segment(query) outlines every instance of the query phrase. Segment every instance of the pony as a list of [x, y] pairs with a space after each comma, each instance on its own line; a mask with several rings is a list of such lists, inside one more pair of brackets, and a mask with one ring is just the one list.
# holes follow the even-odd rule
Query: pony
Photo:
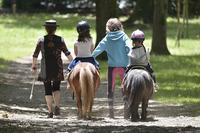
[[76, 97], [76, 101], [78, 110], [78, 118], [90, 119], [91, 117], [92, 108], [95, 95], [96, 92], [99, 87], [100, 83], [100, 78], [98, 70], [96, 69], [94, 65], [88, 62], [79, 62], [69, 74], [67, 78], [69, 85]]
[[141, 120], [146, 120], [147, 116], [147, 109], [149, 100], [151, 97], [153, 93], [154, 88], [154, 84], [153, 80], [151, 76], [146, 70], [142, 69], [132, 69], [125, 75], [123, 83], [123, 90], [124, 94], [123, 99], [124, 97], [124, 117], [125, 119], [129, 119], [131, 116], [131, 121], [138, 121], [140, 118], [138, 111], [138, 109], [141, 102], [142, 104]]

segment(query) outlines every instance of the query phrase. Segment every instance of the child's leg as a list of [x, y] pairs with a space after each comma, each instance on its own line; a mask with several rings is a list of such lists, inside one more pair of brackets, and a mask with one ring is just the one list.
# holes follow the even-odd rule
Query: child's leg
[[150, 74], [155, 83], [156, 83], [156, 77], [153, 70], [151, 65], [149, 63], [146, 67], [147, 70]]
[[114, 99], [113, 98], [114, 94], [113, 89], [114, 91], [113, 80], [114, 80], [113, 77], [113, 69], [115, 68], [111, 67], [108, 67], [108, 80], [107, 93], [108, 98]]
[[70, 62], [68, 66], [68, 71], [71, 71], [79, 61], [79, 60], [80, 59], [76, 58]]
[[114, 91], [113, 82], [113, 69], [115, 68], [111, 67], [108, 67], [108, 79], [107, 94], [108, 99], [109, 111], [109, 117], [113, 118], [114, 117], [113, 104], [114, 98], [114, 94], [113, 89]]

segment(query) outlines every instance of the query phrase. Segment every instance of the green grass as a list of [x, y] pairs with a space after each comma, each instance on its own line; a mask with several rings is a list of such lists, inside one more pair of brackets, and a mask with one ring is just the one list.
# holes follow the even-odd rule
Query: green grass
[[[167, 41], [168, 47], [172, 55], [170, 56], [151, 56], [151, 62], [155, 71], [160, 88], [156, 94], [155, 92], [154, 98], [158, 100], [163, 102], [178, 103], [200, 103], [200, 49], [200, 30], [200, 18], [192, 19], [189, 20], [189, 39], [181, 39], [181, 44], [179, 48], [175, 46], [176, 26], [176, 20], [172, 18], [168, 18]], [[18, 14], [14, 16], [10, 15], [0, 15], [0, 37], [1, 35], [0, 44], [0, 71], [6, 70], [6, 69], [10, 61], [13, 61], [17, 58], [29, 55], [33, 53], [37, 39], [45, 34], [45, 30], [42, 26], [45, 20], [53, 18], [57, 20], [60, 25], [57, 31], [57, 34], [63, 36], [65, 40], [68, 47], [73, 49], [73, 44], [77, 37], [77, 35], [75, 27], [78, 21], [84, 19], [88, 20], [92, 27], [91, 32], [95, 43], [95, 17], [90, 15], [86, 16], [79, 16], [76, 14], [71, 15], [69, 14], [64, 15], [54, 14]], [[138, 28], [142, 29], [146, 35], [145, 43], [144, 43], [147, 48], [151, 48], [151, 37], [152, 35], [151, 26], [147, 25], [134, 25], [136, 26], [128, 27], [124, 26], [126, 34], [130, 35], [132, 31]], [[107, 73], [107, 62], [103, 61], [100, 61], [101, 69], [101, 79], [106, 81]]]
[[[48, 19], [52, 19], [52, 18], [57, 20], [60, 26], [57, 30], [57, 34], [63, 36], [69, 48], [72, 48], [73, 44], [76, 39], [77, 35], [75, 27], [76, 27], [77, 22], [83, 19], [87, 19], [92, 25], [93, 28], [94, 26], [94, 17], [89, 16], [85, 17], [86, 16], [79, 17], [76, 15], [65, 15], [61, 16], [61, 15], [39, 14], [40, 15], [32, 14], [21, 14], [19, 15], [14, 15], [16, 16], [8, 15], [1, 15], [0, 18], [0, 37], [1, 35], [0, 44], [0, 58], [2, 58], [8, 60], [13, 60], [17, 58], [21, 57], [25, 55], [30, 55], [33, 51], [38, 38], [46, 34], [43, 25], [44, 21]], [[92, 36], [94, 36], [94, 30], [92, 30]]]
[[91, 32], [93, 37], [95, 38], [95, 34], [94, 27], [95, 22], [94, 17], [87, 15], [89, 16], [81, 16], [81, 17], [75, 14], [71, 15], [64, 15], [52, 14], [54, 15], [46, 14], [18, 14], [14, 16], [12, 15], [0, 15], [0, 37], [1, 35], [0, 44], [0, 70], [2, 71], [6, 69], [8, 64], [4, 62], [14, 61], [17, 58], [30, 55], [32, 54], [36, 44], [38, 38], [46, 34], [46, 33], [43, 26], [42, 26], [45, 20], [50, 19], [55, 19], [59, 22], [57, 23], [61, 26], [57, 29], [57, 34], [64, 37], [66, 43], [68, 48], [72, 48], [75, 41], [77, 37], [76, 28], [76, 26], [77, 22], [83, 19], [87, 19], [91, 25], [92, 29]]
[[155, 94], [155, 98], [164, 102], [179, 103], [196, 103], [200, 102], [200, 73], [200, 68], [199, 70], [200, 64], [200, 55], [191, 55], [187, 56], [177, 55], [175, 56], [166, 56], [168, 57], [160, 56], [153, 56], [152, 59], [152, 63], [157, 76], [158, 81], [160, 89], [159, 88], [158, 93]]

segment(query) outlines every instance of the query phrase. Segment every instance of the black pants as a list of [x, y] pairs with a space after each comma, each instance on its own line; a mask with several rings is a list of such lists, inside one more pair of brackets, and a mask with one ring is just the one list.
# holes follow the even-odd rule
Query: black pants
[[43, 84], [44, 82], [45, 91], [45, 95], [52, 95], [52, 92], [60, 90], [60, 85], [61, 81], [44, 81]]

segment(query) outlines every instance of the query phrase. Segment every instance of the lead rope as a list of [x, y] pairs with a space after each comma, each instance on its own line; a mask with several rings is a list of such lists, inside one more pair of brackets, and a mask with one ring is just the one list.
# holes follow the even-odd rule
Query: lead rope
[[30, 99], [30, 102], [32, 100], [34, 88], [37, 75], [37, 69], [35, 73], [34, 71], [34, 73], [33, 77], [34, 75], [33, 79], [31, 91], [29, 99]]

